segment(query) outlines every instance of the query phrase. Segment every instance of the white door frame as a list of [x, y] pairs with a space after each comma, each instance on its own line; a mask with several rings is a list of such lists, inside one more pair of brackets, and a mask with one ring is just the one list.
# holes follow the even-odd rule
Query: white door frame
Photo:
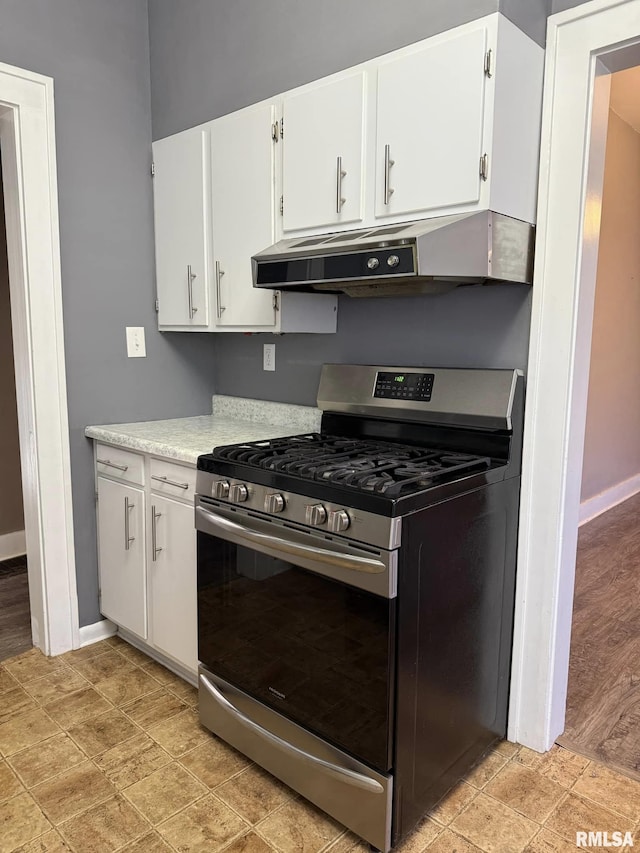
[[0, 63], [0, 127], [12, 319], [30, 599], [33, 641], [45, 654], [54, 655], [79, 646], [79, 630], [72, 513], [69, 441], [62, 310], [54, 112], [53, 79]]
[[583, 452], [609, 94], [609, 72], [640, 63], [640, 0], [595, 0], [549, 18], [545, 77], [537, 236], [524, 441], [514, 651], [508, 737], [540, 751], [548, 750], [564, 729]]

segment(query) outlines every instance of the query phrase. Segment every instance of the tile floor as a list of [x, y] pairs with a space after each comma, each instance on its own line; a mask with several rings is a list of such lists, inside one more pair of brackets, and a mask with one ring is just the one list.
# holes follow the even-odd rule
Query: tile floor
[[[48, 660], [35, 649], [0, 664], [0, 853], [173, 853], [318, 853], [364, 853], [369, 849], [337, 824], [199, 726], [194, 689], [118, 637]], [[640, 845], [640, 784], [558, 746], [545, 756], [502, 742], [462, 779], [400, 847], [401, 853], [523, 853], [566, 853], [575, 849], [576, 830], [633, 831]]]

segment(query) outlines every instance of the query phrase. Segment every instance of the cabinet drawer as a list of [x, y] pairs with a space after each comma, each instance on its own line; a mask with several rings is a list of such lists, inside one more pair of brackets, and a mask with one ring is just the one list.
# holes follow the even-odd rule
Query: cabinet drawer
[[120, 448], [98, 443], [96, 447], [96, 473], [139, 485], [144, 485], [144, 457]]
[[160, 494], [175, 497], [192, 503], [195, 493], [196, 469], [157, 459], [150, 459], [150, 484], [153, 491]]

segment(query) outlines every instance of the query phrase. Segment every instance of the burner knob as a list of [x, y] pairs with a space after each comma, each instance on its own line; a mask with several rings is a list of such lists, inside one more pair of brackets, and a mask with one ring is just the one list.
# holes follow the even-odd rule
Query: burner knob
[[227, 498], [229, 495], [230, 485], [228, 481], [216, 481], [213, 486], [213, 494], [215, 498], [222, 499]]
[[248, 490], [245, 484], [234, 484], [230, 486], [229, 493], [230, 500], [235, 503], [238, 503], [246, 501], [248, 497]]
[[348, 513], [344, 510], [338, 510], [336, 511], [331, 511], [328, 518], [329, 528], [332, 532], [337, 533], [347, 530], [350, 525], [350, 519]]
[[327, 519], [327, 513], [325, 507], [321, 504], [314, 505], [307, 505], [305, 509], [305, 519], [306, 523], [315, 526], [319, 526], [325, 523]]
[[265, 495], [264, 506], [265, 511], [272, 513], [282, 512], [285, 507], [285, 499], [283, 495], [278, 493], [273, 493]]

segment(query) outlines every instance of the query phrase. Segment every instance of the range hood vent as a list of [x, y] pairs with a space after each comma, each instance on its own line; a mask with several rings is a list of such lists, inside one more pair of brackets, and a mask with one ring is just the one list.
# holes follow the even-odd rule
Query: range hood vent
[[252, 258], [254, 287], [269, 289], [340, 293], [344, 292], [352, 296], [391, 296], [440, 292], [463, 284], [532, 283], [534, 231], [533, 225], [490, 211], [484, 211], [361, 230], [282, 240]]

